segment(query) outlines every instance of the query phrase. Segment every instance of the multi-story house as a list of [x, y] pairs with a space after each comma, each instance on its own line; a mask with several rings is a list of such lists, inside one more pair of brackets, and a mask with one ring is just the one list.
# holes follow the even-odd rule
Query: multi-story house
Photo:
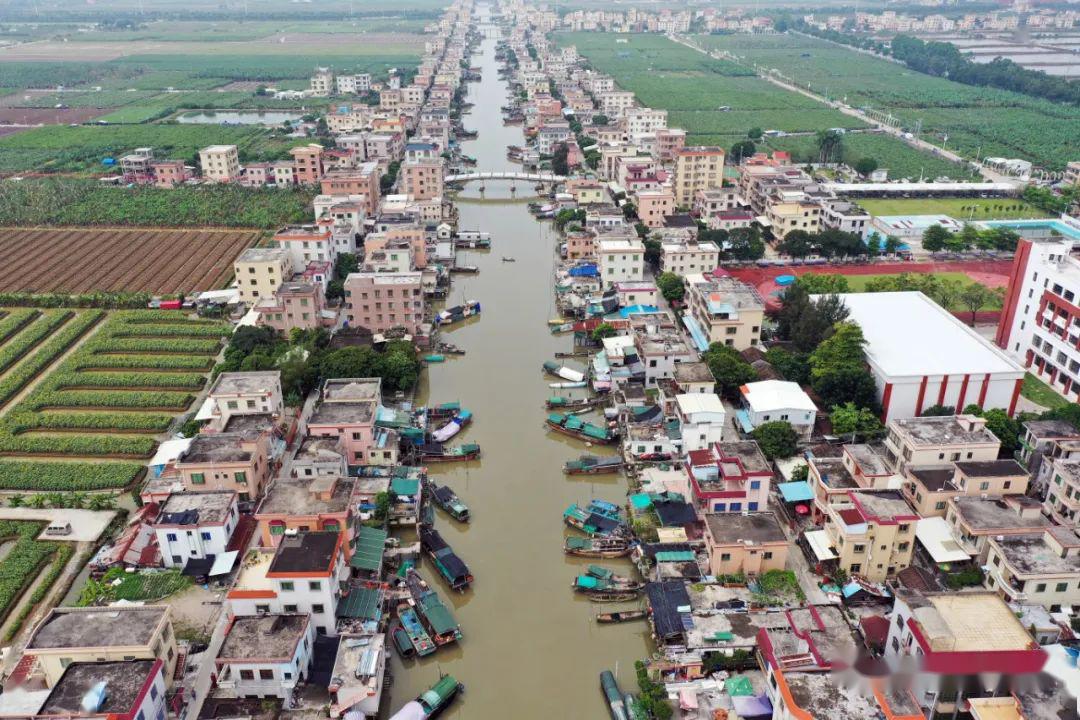
[[684, 129], [670, 128], [657, 129], [654, 133], [655, 142], [653, 148], [653, 155], [656, 160], [666, 165], [674, 162], [679, 152], [686, 146], [686, 133]]
[[[95, 662], [72, 662], [49, 692], [43, 703], [38, 699], [24, 708], [35, 707], [37, 712], [23, 710], [19, 715], [30, 720], [49, 720], [55, 718], [79, 718], [83, 720], [134, 720], [166, 717], [168, 708], [163, 661], [156, 659], [127, 659]], [[99, 703], [88, 703], [87, 698], [95, 697], [102, 686], [108, 690]]]
[[676, 154], [673, 182], [676, 206], [690, 208], [698, 192], [722, 187], [725, 152], [722, 148], [714, 147], [697, 146], [695, 147], [685, 147]]
[[637, 107], [630, 107], [623, 112], [623, 118], [626, 134], [631, 136], [648, 133], [654, 133], [658, 130], [666, 129], [668, 120], [668, 110]]
[[423, 295], [423, 274], [417, 271], [394, 273], [352, 273], [345, 279], [345, 313], [350, 325], [364, 327], [374, 332], [382, 332], [397, 327], [404, 327], [409, 334], [419, 334], [420, 327], [426, 322], [425, 303]]
[[211, 406], [211, 416], [209, 424], [213, 429], [223, 430], [234, 416], [255, 415], [270, 415], [280, 418], [284, 407], [280, 376], [280, 371], [269, 371], [227, 372], [219, 374], [211, 387], [208, 396]]
[[705, 513], [705, 544], [708, 552], [710, 575], [717, 576], [739, 574], [752, 577], [774, 570], [783, 570], [786, 564], [790, 544], [776, 515], [770, 511], [745, 514], [725, 514]]
[[768, 509], [768, 500], [773, 473], [769, 462], [761, 451], [755, 440], [727, 442], [715, 442], [711, 447], [688, 452], [685, 467], [689, 480], [691, 492], [698, 507], [710, 513], [736, 513], [746, 511], [753, 512]]
[[995, 591], [1008, 601], [1042, 605], [1052, 612], [1058, 612], [1062, 607], [1080, 604], [1080, 538], [1074, 529], [1061, 526], [1050, 526], [1037, 533], [988, 538], [986, 587]]
[[755, 428], [766, 423], [779, 421], [787, 422], [798, 435], [805, 439], [811, 436], [816, 420], [817, 406], [797, 382], [777, 380], [763, 380], [745, 384], [740, 387], [740, 398], [745, 417], [744, 421], [746, 428]]
[[819, 232], [821, 228], [821, 205], [814, 201], [771, 202], [766, 209], [765, 215], [769, 222], [774, 236], [778, 239], [783, 239], [789, 233], [795, 230], [799, 230], [812, 234]]
[[157, 187], [171, 189], [185, 183], [193, 177], [193, 173], [182, 160], [156, 160], [150, 162], [149, 167], [153, 177], [153, 184]]
[[152, 525], [165, 567], [182, 569], [192, 560], [203, 560], [221, 555], [226, 552], [239, 519], [236, 491], [227, 490], [172, 493], [161, 506], [157, 520]]
[[183, 486], [188, 491], [215, 490], [230, 490], [238, 493], [240, 500], [244, 502], [252, 501], [259, 497], [269, 477], [270, 463], [269, 437], [264, 433], [221, 432], [210, 434], [201, 433], [192, 438], [188, 447], [178, 456], [175, 466]]
[[907, 465], [902, 490], [903, 494], [922, 517], [943, 517], [947, 515], [948, 499], [962, 495], [994, 498], [1009, 495], [1024, 495], [1028, 486], [1028, 472], [1015, 460], [1004, 459], [983, 461], [962, 461], [941, 465], [923, 466]]
[[826, 515], [825, 530], [838, 557], [837, 566], [852, 575], [857, 575], [871, 582], [881, 582], [911, 565], [915, 541], [915, 528], [919, 518], [899, 492], [850, 490], [846, 502], [830, 505]]
[[301, 682], [307, 681], [311, 665], [315, 637], [311, 617], [303, 614], [270, 614], [253, 616], [241, 616], [232, 618], [215, 662], [218, 687], [239, 697], [280, 698], [287, 706], [292, 704], [295, 690]]
[[[356, 481], [339, 468], [339, 474], [326, 475], [279, 477], [274, 480], [255, 512], [260, 542], [265, 547], [277, 546], [287, 533], [316, 531], [341, 532], [351, 539], [352, 531], [348, 524], [352, 516], [350, 502]], [[315, 437], [306, 440], [300, 451], [309, 453], [321, 443], [339, 444], [336, 439]], [[340, 466], [345, 466], [343, 455], [334, 453]]]
[[663, 242], [660, 264], [662, 272], [671, 272], [683, 277], [696, 274], [710, 273], [719, 266], [720, 248], [714, 243], [710, 241], [698, 242]]
[[441, 158], [425, 159], [408, 160], [401, 165], [399, 173], [400, 191], [412, 200], [428, 200], [442, 197], [444, 190], [444, 165]]
[[336, 323], [337, 313], [325, 308], [323, 287], [319, 283], [299, 282], [286, 282], [279, 286], [272, 298], [262, 300], [256, 307], [259, 314], [258, 325], [270, 327], [287, 336], [294, 329], [308, 330], [320, 327], [331, 327]]
[[177, 658], [177, 643], [171, 620], [171, 608], [166, 605], [117, 605], [108, 608], [94, 607], [77, 608], [61, 607], [53, 608], [34, 629], [23, 652], [34, 657], [42, 671], [47, 687], [55, 687], [71, 663], [114, 661], [133, 659], [160, 660], [163, 664], [165, 684], [172, 687]]
[[764, 317], [765, 304], [760, 295], [754, 287], [730, 277], [709, 277], [696, 275], [686, 280], [687, 290], [685, 301], [688, 305], [688, 310], [683, 319], [703, 351], [709, 344], [720, 343], [733, 347], [740, 351], [759, 344]]
[[324, 152], [323, 146], [315, 143], [292, 148], [289, 152], [293, 160], [295, 183], [303, 185], [318, 184], [323, 174], [322, 156]]
[[273, 238], [279, 247], [288, 251], [290, 256], [292, 272], [297, 273], [303, 271], [311, 262], [327, 262], [332, 265], [336, 259], [335, 246], [330, 227], [318, 224], [288, 226], [277, 231]]
[[334, 87], [334, 77], [332, 72], [329, 68], [319, 67], [310, 79], [309, 87], [312, 95], [319, 97], [328, 97], [332, 94]]
[[820, 222], [822, 227], [862, 236], [868, 231], [871, 215], [855, 203], [838, 200], [827, 200], [821, 203]]
[[[338, 170], [325, 173], [321, 180], [321, 191], [323, 195], [334, 197], [344, 196], [348, 201], [362, 203], [365, 216], [372, 217], [377, 213], [380, 194], [380, 184], [381, 172], [377, 162], [366, 162], [351, 170]], [[334, 204], [341, 201], [335, 199]]]
[[375, 416], [381, 400], [381, 380], [377, 378], [337, 378], [324, 381], [321, 395], [307, 423], [307, 434], [312, 437], [337, 438], [349, 466], [365, 464], [369, 451], [375, 444]]
[[605, 239], [599, 241], [597, 255], [602, 284], [606, 287], [611, 287], [614, 283], [644, 279], [644, 258], [645, 248], [640, 240], [632, 239]]
[[293, 271], [293, 263], [290, 251], [282, 248], [248, 248], [239, 256], [234, 264], [234, 273], [241, 302], [253, 304], [264, 298], [271, 298], [281, 283], [289, 279]]
[[1006, 536], [1036, 534], [1052, 524], [1042, 513], [1039, 501], [1023, 495], [1010, 495], [997, 498], [983, 498], [975, 496], [958, 496], [947, 500], [946, 521], [965, 552], [977, 559], [980, 565], [985, 565], [989, 549], [989, 539]]
[[1080, 460], [1071, 460], [1055, 459], [1052, 464], [1050, 478], [1044, 504], [1044, 511], [1058, 523], [1075, 528], [1080, 527]]
[[638, 216], [643, 224], [650, 228], [658, 228], [664, 226], [666, 218], [675, 213], [675, 202], [674, 195], [670, 190], [664, 189], [638, 191], [636, 195]]
[[[902, 587], [897, 591], [885, 641], [885, 659], [894, 672], [903, 672], [911, 677], [910, 691], [920, 711], [918, 716], [935, 717], [953, 716], [978, 698], [1003, 696], [1011, 699], [1012, 683], [1020, 676], [1037, 673], [1046, 662], [1046, 654], [1035, 642], [1012, 610], [996, 594], [985, 592], [921, 592]], [[910, 672], [916, 662], [919, 672]]]
[[887, 426], [888, 432], [884, 442], [885, 450], [891, 466], [901, 473], [909, 466], [930, 466], [963, 461], [989, 461], [997, 459], [1001, 442], [986, 426], [986, 419], [972, 415], [957, 415], [938, 417], [921, 417], [890, 420]]
[[215, 145], [204, 148], [199, 151], [200, 165], [202, 176], [208, 180], [215, 182], [226, 183], [238, 180], [241, 174], [237, 145]]
[[703, 450], [711, 447], [722, 440], [726, 416], [724, 405], [718, 395], [694, 393], [675, 395], [675, 418], [679, 424], [683, 442], [683, 451]]

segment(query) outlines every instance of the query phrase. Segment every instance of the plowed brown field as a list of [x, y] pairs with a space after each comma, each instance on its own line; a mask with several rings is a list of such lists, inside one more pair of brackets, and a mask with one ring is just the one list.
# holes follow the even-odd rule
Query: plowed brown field
[[189, 292], [219, 288], [230, 275], [235, 258], [258, 239], [259, 232], [243, 230], [130, 228], [0, 228], [0, 291], [72, 292], [105, 291], [142, 291], [158, 293]]

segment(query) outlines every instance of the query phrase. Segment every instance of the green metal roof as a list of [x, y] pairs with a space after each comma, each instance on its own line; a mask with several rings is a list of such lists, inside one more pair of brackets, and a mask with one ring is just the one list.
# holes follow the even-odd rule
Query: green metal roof
[[656, 562], [693, 562], [696, 558], [694, 552], [690, 551], [660, 551], [655, 554]]
[[410, 496], [417, 495], [419, 491], [420, 483], [419, 479], [396, 477], [391, 479], [390, 490], [392, 494], [404, 496]]
[[361, 525], [353, 542], [353, 553], [350, 562], [352, 568], [374, 572], [379, 571], [384, 553], [385, 542], [388, 534], [386, 530]]
[[364, 620], [378, 620], [381, 616], [381, 610], [383, 594], [379, 588], [372, 588], [356, 587], [338, 605], [337, 613], [338, 617], [349, 618], [358, 618]]
[[451, 632], [458, 628], [458, 624], [449, 610], [442, 602], [436, 593], [432, 592], [423, 597], [420, 603], [422, 612], [427, 619], [435, 633], [440, 635]]

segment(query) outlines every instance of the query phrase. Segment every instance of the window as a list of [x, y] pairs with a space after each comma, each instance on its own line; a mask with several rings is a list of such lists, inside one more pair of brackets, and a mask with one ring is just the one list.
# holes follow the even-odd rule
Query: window
[[721, 556], [721, 560], [722, 562], [726, 562], [731, 560], [731, 556], [730, 553], [722, 553]]
[[255, 607], [257, 613], [270, 613], [270, 606], [266, 604], [257, 604]]
[[935, 505], [935, 510], [944, 510], [946, 507], [946, 503], [944, 502], [937, 502]]
[[177, 535], [174, 533], [167, 533], [167, 539], [169, 542], [173, 542], [177, 541]]
[[325, 612], [325, 608], [323, 604], [313, 604], [311, 611], [314, 614], [320, 614]]
[[239, 674], [242, 680], [254, 680], [254, 670], [240, 670]]
[[298, 606], [295, 604], [287, 604], [283, 606], [283, 611], [286, 613], [294, 613], [298, 612]]
[[211, 534], [210, 532], [202, 531], [201, 533], [201, 537], [202, 539], [207, 541], [211, 540]]
[[309, 581], [309, 590], [314, 591], [321, 591], [321, 581]]
[[283, 679], [288, 680], [292, 679], [292, 673], [289, 671], [283, 671]]
[[231, 410], [235, 410], [238, 409], [238, 405], [237, 401], [233, 400], [229, 401], [227, 401], [227, 408]]
[[766, 560], [770, 560], [773, 558], [773, 554], [774, 553], [767, 551], [763, 553], [763, 559]]
[[294, 583], [291, 581], [281, 581], [281, 591], [294, 591]]
[[865, 552], [865, 545], [861, 544], [855, 544], [853, 548], [853, 552], [861, 554], [861, 553]]
[[751, 481], [750, 484], [750, 489], [755, 490], [760, 489], [761, 485], [760, 481]]
[[850, 574], [856, 574], [861, 572], [861, 564], [855, 563], [850, 566]]
[[1057, 583], [1055, 587], [1055, 592], [1061, 593], [1067, 591], [1067, 583]]
[[237, 484], [247, 484], [246, 476], [246, 472], [242, 471], [238, 471], [234, 473], [234, 479]]
[[747, 504], [750, 511], [754, 511], [758, 510], [759, 503], [755, 502], [751, 502]]
[[990, 483], [987, 481], [985, 481], [980, 483], [980, 491], [985, 491], [989, 489]]
[[193, 485], [205, 485], [205, 473], [193, 473], [191, 476], [191, 481]]
[[269, 669], [260, 669], [259, 672], [260, 679], [265, 680], [270, 680], [274, 679], [274, 675], [273, 670]]
[[730, 510], [734, 512], [741, 511], [742, 507], [742, 502], [733, 502], [730, 506]]
[[247, 400], [246, 404], [248, 409], [253, 409], [257, 406], [254, 400]]
[[1039, 593], [1045, 592], [1047, 586], [1045, 582], [1036, 584], [1034, 592]]

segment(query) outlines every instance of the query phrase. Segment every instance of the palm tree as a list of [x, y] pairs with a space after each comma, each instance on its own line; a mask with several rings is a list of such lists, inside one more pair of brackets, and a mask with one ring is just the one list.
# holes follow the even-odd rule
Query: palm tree
[[115, 499], [112, 495], [101, 494], [100, 493], [90, 495], [88, 502], [88, 509], [100, 511], [101, 510], [110, 510], [115, 508]]
[[827, 163], [832, 161], [839, 162], [842, 158], [843, 152], [843, 138], [841, 134], [834, 130], [822, 130], [817, 132], [818, 160], [819, 163]]

